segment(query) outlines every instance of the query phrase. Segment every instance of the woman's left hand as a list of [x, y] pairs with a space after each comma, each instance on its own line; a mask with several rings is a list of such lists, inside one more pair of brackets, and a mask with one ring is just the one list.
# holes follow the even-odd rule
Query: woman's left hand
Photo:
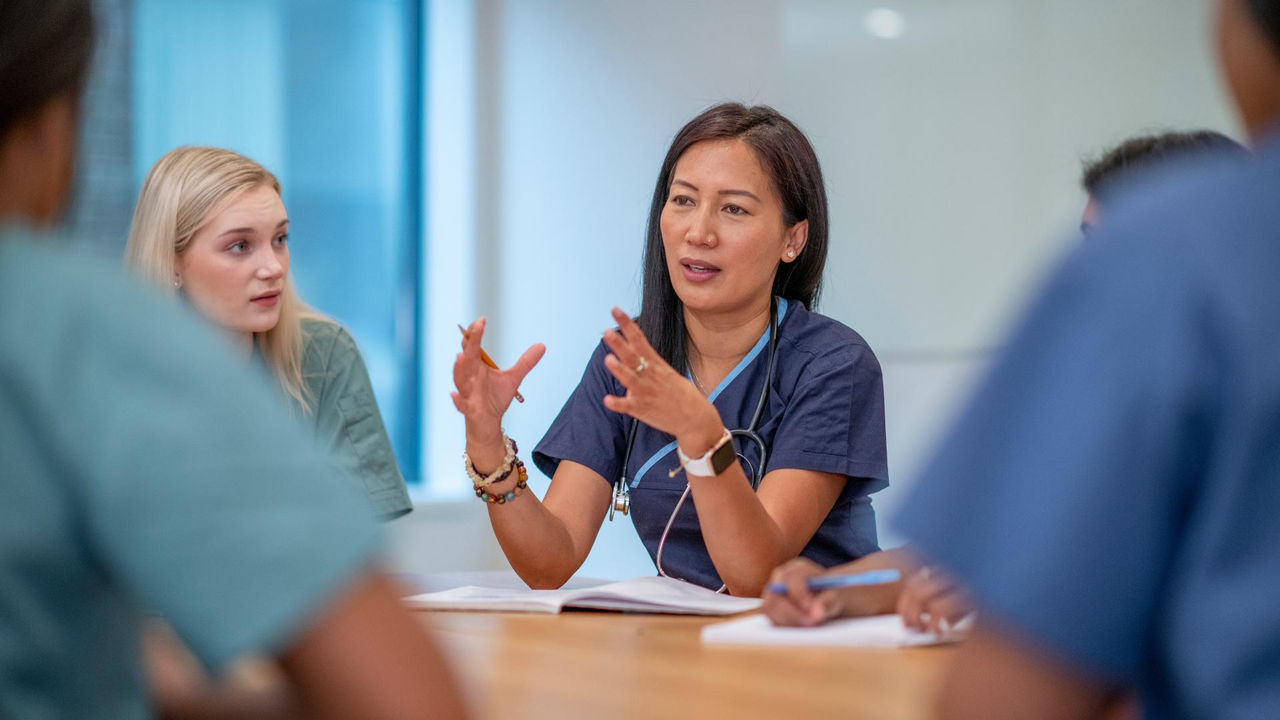
[[653, 428], [675, 436], [684, 451], [700, 453], [712, 447], [723, 433], [723, 424], [716, 409], [689, 380], [679, 374], [652, 348], [636, 323], [616, 306], [611, 312], [620, 329], [605, 331], [604, 341], [613, 353], [605, 356], [605, 366], [626, 390], [625, 396], [605, 396], [603, 405], [610, 410], [628, 415]]

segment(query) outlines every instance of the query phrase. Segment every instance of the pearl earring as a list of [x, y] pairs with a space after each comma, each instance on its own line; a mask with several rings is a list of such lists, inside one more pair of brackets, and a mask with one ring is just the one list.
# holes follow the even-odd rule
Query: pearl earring
[[173, 286], [176, 290], [177, 289], [181, 287], [181, 282], [178, 278], [174, 277], [176, 278], [173, 281]]
[[793, 250], [788, 250], [787, 253], [788, 258], [794, 258], [795, 256], [795, 251]]

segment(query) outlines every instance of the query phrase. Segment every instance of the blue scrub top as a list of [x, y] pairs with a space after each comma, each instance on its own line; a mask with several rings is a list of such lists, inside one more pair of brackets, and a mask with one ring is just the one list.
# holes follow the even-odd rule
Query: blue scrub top
[[[769, 451], [766, 471], [789, 468], [842, 474], [850, 479], [827, 517], [801, 554], [826, 567], [846, 562], [878, 550], [874, 513], [868, 495], [888, 486], [883, 390], [880, 367], [872, 350], [856, 332], [836, 321], [810, 311], [797, 302], [778, 299], [779, 336], [768, 402], [757, 428]], [[625, 390], [603, 365], [607, 348], [602, 342], [595, 350], [579, 384], [533, 453], [534, 463], [551, 477], [561, 460], [569, 459], [596, 471], [610, 486], [619, 476], [630, 419], [603, 407], [604, 395], [623, 395]], [[687, 483], [683, 472], [670, 479], [667, 472], [678, 465], [673, 436], [639, 424], [628, 469], [632, 520], [651, 557], [656, 555], [659, 539]], [[728, 429], [747, 428], [766, 380], [768, 331], [709, 396]], [[685, 500], [663, 549], [663, 569], [670, 575], [714, 589], [722, 585], [702, 538], [692, 498]], [[748, 443], [737, 444], [749, 464], [759, 464], [758, 455]]]
[[952, 569], [970, 587], [984, 614], [1028, 643], [1096, 676], [1139, 688], [1147, 718], [1272, 718], [1280, 716], [1280, 464], [1280, 143], [1273, 142], [1255, 157], [1190, 170], [1120, 201], [1094, 240], [1075, 251], [1046, 286], [906, 503], [899, 524], [927, 555]]

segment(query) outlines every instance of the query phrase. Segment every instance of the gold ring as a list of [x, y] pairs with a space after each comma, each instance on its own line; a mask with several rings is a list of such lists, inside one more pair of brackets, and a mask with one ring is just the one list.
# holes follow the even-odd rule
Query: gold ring
[[646, 358], [640, 357], [638, 362], [635, 368], [635, 373], [639, 374], [647, 368], [648, 364]]

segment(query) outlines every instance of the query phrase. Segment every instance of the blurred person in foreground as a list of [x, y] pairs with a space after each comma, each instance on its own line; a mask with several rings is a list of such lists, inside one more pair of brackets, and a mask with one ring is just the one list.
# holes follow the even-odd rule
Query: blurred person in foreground
[[1116, 199], [1094, 241], [1078, 248], [1043, 289], [928, 468], [899, 518], [900, 528], [926, 557], [949, 568], [971, 592], [980, 615], [974, 632], [961, 648], [938, 696], [941, 715], [948, 718], [1072, 718], [1097, 716], [1115, 697], [1136, 692], [1143, 716], [1154, 718], [1266, 718], [1280, 716], [1280, 619], [1273, 594], [1280, 578], [1280, 361], [1280, 61], [1280, 0], [1217, 0], [1217, 46], [1231, 94], [1257, 149], [1255, 157], [1217, 158]]
[[1248, 152], [1245, 148], [1227, 136], [1212, 130], [1195, 130], [1191, 131], [1172, 131], [1134, 136], [1109, 149], [1096, 158], [1085, 163], [1080, 183], [1087, 195], [1087, 202], [1081, 218], [1080, 229], [1082, 235], [1087, 238], [1095, 231], [1112, 199], [1133, 183], [1168, 171], [1177, 163], [1201, 162], [1214, 156], [1240, 156]]
[[[349, 509], [359, 501], [289, 419], [273, 389], [246, 376], [224, 346], [177, 307], [139, 289], [112, 270], [65, 252], [49, 234], [66, 201], [73, 166], [80, 94], [92, 55], [93, 21], [89, 0], [6, 0], [0, 4], [0, 717], [140, 718], [157, 712], [174, 717], [255, 717], [304, 713], [325, 718], [459, 717], [463, 712], [441, 658], [374, 565], [379, 538], [370, 518]], [[163, 613], [204, 663], [215, 672], [241, 653], [266, 651], [279, 657], [289, 695], [220, 697], [160, 693], [151, 708], [140, 657], [140, 621], [144, 608]]]
[[[908, 546], [876, 552], [844, 565], [826, 568], [800, 557], [776, 569], [770, 581], [788, 587], [787, 594], [764, 593], [764, 611], [776, 625], [816, 625], [836, 618], [897, 612], [908, 628], [945, 634], [974, 610], [971, 599], [954, 577], [940, 567], [924, 565]], [[1136, 135], [1119, 143], [1085, 164], [1080, 181], [1088, 196], [1079, 229], [1086, 238], [1096, 231], [1108, 205], [1134, 183], [1158, 177], [1179, 163], [1201, 162], [1216, 156], [1244, 156], [1248, 150], [1227, 136], [1210, 130], [1195, 130]], [[901, 570], [903, 582], [835, 589], [815, 593], [808, 590], [805, 581], [814, 576], [848, 574], [890, 568]]]

